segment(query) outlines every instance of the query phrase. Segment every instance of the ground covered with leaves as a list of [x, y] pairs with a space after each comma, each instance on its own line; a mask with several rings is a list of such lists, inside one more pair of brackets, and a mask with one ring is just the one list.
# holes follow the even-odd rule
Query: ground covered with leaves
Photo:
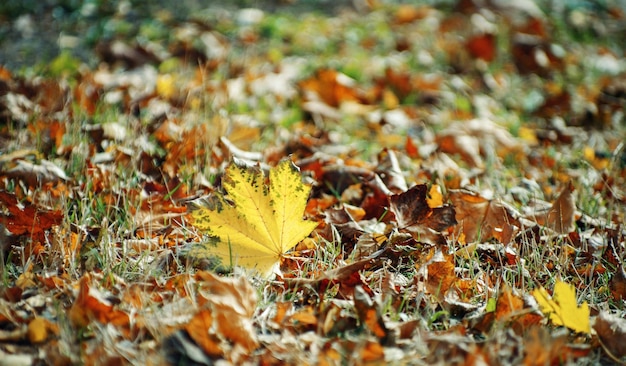
[[[626, 362], [626, 229], [624, 225], [626, 197], [626, 78], [624, 9], [597, 1], [562, 1], [543, 8], [532, 2], [445, 1], [411, 5], [374, 1], [338, 3], [325, 10], [304, 1], [290, 5], [268, 2], [259, 8], [210, 6], [185, 14], [169, 8], [145, 8], [132, 2], [90, 3], [80, 6], [65, 1], [38, 11], [4, 5], [0, 33], [19, 36], [0, 71], [0, 364], [214, 364], [396, 364], [617, 364]], [[48, 20], [60, 28], [53, 59], [17, 62]]]

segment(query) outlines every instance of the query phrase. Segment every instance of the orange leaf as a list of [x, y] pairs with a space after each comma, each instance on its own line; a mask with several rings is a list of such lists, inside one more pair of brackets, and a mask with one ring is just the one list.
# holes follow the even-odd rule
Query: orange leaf
[[442, 254], [442, 256], [435, 258], [434, 261], [427, 265], [427, 276], [426, 287], [429, 293], [433, 294], [443, 299], [443, 297], [457, 280], [454, 271], [455, 265], [453, 256]]
[[212, 311], [205, 309], [200, 311], [185, 325], [185, 329], [191, 338], [210, 356], [215, 357], [219, 357], [223, 355], [223, 351], [220, 344], [220, 340], [217, 335], [210, 333], [213, 323]]
[[13, 194], [2, 191], [0, 194], [0, 209], [9, 214], [3, 215], [2, 223], [13, 235], [28, 235], [36, 241], [44, 242], [44, 232], [53, 226], [59, 224], [63, 217], [61, 211], [49, 211], [29, 203], [18, 203], [17, 197]]
[[376, 305], [365, 291], [362, 286], [355, 286], [354, 303], [360, 322], [366, 325], [369, 330], [380, 340], [384, 343], [388, 336], [388, 331], [384, 323], [379, 310]]
[[89, 325], [93, 319], [103, 324], [111, 324], [119, 326], [125, 326], [129, 324], [130, 318], [125, 312], [115, 309], [113, 304], [97, 289], [91, 286], [91, 277], [88, 272], [80, 279], [79, 286], [79, 292], [77, 297], [69, 311], [69, 317], [70, 321], [74, 326], [81, 327], [85, 327]]

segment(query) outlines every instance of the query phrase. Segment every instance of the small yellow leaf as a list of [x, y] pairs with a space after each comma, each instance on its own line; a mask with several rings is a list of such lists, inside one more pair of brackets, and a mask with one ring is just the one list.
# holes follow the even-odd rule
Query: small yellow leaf
[[429, 192], [428, 196], [426, 199], [427, 203], [430, 208], [434, 208], [443, 206], [443, 198], [440, 186], [436, 184], [433, 184], [430, 189]]
[[537, 301], [541, 310], [544, 314], [549, 316], [549, 318], [554, 325], [561, 325], [580, 333], [590, 333], [590, 323], [589, 318], [590, 314], [588, 304], [584, 301], [579, 307], [577, 304], [574, 286], [561, 281], [557, 281], [554, 288], [554, 293], [551, 299], [545, 288], [541, 287], [533, 291], [533, 295]]
[[44, 318], [36, 317], [28, 324], [27, 332], [28, 338], [31, 344], [35, 344], [43, 342], [47, 339], [48, 335], [48, 329], [46, 320]]
[[221, 259], [222, 264], [229, 266], [237, 265], [256, 270], [266, 276], [270, 275], [285, 253], [309, 235], [316, 227], [318, 223], [302, 219], [311, 188], [302, 183], [298, 168], [290, 160], [286, 159], [270, 170], [269, 187], [265, 185], [265, 177], [260, 169], [241, 166], [233, 163], [227, 168], [223, 180], [223, 186], [228, 196], [217, 194], [210, 197], [206, 208], [201, 208], [191, 213], [194, 226], [217, 239], [217, 246], [205, 248], [211, 254]]
[[158, 75], [156, 83], [156, 88], [157, 94], [165, 98], [169, 98], [175, 95], [175, 90], [174, 83], [175, 79], [173, 75], [167, 74], [162, 75]]

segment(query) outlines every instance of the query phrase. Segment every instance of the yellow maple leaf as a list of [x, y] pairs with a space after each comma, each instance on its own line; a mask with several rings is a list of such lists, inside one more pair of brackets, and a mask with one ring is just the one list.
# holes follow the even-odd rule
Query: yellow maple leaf
[[318, 223], [302, 219], [311, 187], [302, 182], [299, 170], [289, 159], [285, 159], [270, 170], [269, 187], [265, 185], [265, 177], [261, 170], [231, 163], [227, 169], [223, 178], [223, 187], [228, 195], [216, 193], [208, 198], [207, 206], [192, 212], [193, 225], [218, 241], [215, 247], [206, 248], [210, 254], [220, 258], [224, 265], [235, 265], [253, 269], [266, 276], [270, 275], [285, 253], [310, 234]]
[[587, 302], [584, 302], [578, 307], [574, 286], [558, 280], [555, 285], [552, 299], [549, 295], [546, 290], [542, 287], [533, 291], [533, 295], [537, 301], [542, 313], [546, 314], [554, 325], [561, 325], [577, 332], [586, 333], [590, 333], [590, 314]]

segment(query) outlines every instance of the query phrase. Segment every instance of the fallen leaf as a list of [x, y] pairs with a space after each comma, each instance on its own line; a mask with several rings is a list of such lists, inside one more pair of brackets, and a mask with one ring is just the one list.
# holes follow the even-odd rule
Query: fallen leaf
[[568, 334], [560, 332], [555, 332], [547, 328], [540, 326], [533, 326], [524, 332], [524, 340], [525, 354], [524, 359], [519, 363], [525, 365], [554, 365], [571, 363], [586, 357], [591, 349], [588, 345], [579, 343], [575, 344], [568, 343]]
[[66, 181], [69, 179], [63, 170], [52, 162], [47, 160], [42, 159], [38, 164], [23, 160], [18, 160], [14, 162], [14, 166], [6, 169], [2, 169], [0, 173], [5, 175], [10, 178], [22, 180], [30, 187], [38, 187], [46, 183], [56, 183], [62, 181]]
[[612, 297], [617, 301], [626, 299], [626, 272], [622, 263], [616, 268], [616, 270], [609, 282], [609, 288], [611, 292]]
[[492, 238], [498, 239], [501, 243], [506, 244], [510, 241], [514, 233], [514, 228], [520, 228], [519, 217], [521, 216], [512, 206], [508, 205], [501, 201], [493, 199], [488, 199], [477, 193], [467, 190], [459, 189], [461, 190], [449, 190], [449, 198], [454, 206], [456, 214], [456, 220], [459, 224], [457, 231], [458, 235], [464, 234], [465, 242], [469, 244], [478, 240], [484, 242]]
[[360, 322], [363, 324], [383, 343], [387, 341], [389, 336], [389, 332], [385, 325], [380, 311], [376, 305], [365, 291], [362, 286], [356, 286], [354, 293], [354, 302], [356, 311]]
[[214, 362], [205, 351], [192, 340], [185, 331], [181, 330], [165, 338], [163, 342], [163, 352], [167, 361], [171, 364], [186, 364], [209, 365]]
[[434, 184], [433, 184], [430, 189], [427, 197], [426, 200], [430, 208], [434, 208], [443, 206], [443, 198], [440, 185]]
[[77, 327], [86, 327], [94, 320], [104, 324], [111, 324], [115, 326], [127, 326], [130, 322], [130, 318], [128, 314], [120, 310], [116, 309], [114, 305], [96, 288], [92, 286], [91, 274], [87, 273], [79, 280], [79, 290], [78, 295], [71, 307], [68, 314], [69, 319], [72, 324]]
[[308, 306], [295, 312], [286, 319], [286, 323], [295, 329], [300, 331], [313, 330], [317, 329], [320, 321], [318, 315], [312, 307]]
[[454, 272], [455, 268], [454, 258], [452, 255], [448, 255], [438, 252], [430, 263], [426, 265], [427, 275], [426, 286], [427, 292], [434, 295], [441, 299], [443, 299], [445, 295], [458, 280]]
[[[200, 271], [193, 277], [197, 282], [197, 302], [200, 308], [189, 322], [184, 327], [190, 337], [211, 357], [225, 357], [227, 352], [233, 347], [238, 347], [248, 354], [259, 346], [252, 324], [252, 319], [257, 303], [257, 298], [255, 290], [244, 277], [232, 278], [223, 278], [206, 271]], [[228, 355], [228, 358], [237, 357], [235, 353]]]
[[617, 316], [602, 311], [595, 321], [594, 328], [603, 345], [611, 354], [615, 358], [621, 358], [626, 356], [626, 342], [623, 341], [626, 339], [626, 320]]
[[286, 252], [310, 234], [318, 226], [316, 222], [304, 220], [302, 217], [305, 209], [310, 188], [302, 183], [298, 168], [289, 160], [284, 160], [270, 170], [270, 186], [265, 186], [265, 175], [257, 168], [253, 169], [233, 163], [227, 168], [223, 181], [226, 194], [215, 194], [209, 198], [207, 206], [191, 212], [194, 226], [218, 240], [216, 248], [204, 247], [209, 253], [218, 257], [224, 265], [236, 265], [255, 270], [268, 277]]
[[544, 314], [549, 316], [549, 318], [554, 325], [561, 325], [577, 332], [590, 334], [590, 323], [589, 319], [590, 313], [587, 302], [583, 302], [579, 307], [577, 304], [574, 286], [561, 281], [557, 281], [554, 287], [554, 292], [552, 298], [549, 295], [546, 290], [542, 287], [533, 291], [533, 295], [537, 301], [541, 310]]
[[314, 76], [299, 83], [300, 87], [309, 101], [315, 101], [319, 100], [328, 106], [333, 107], [339, 107], [343, 102], [350, 101], [357, 101], [360, 99], [354, 85], [355, 81], [346, 75], [330, 69], [319, 69]]
[[354, 355], [355, 359], [359, 360], [365, 364], [378, 364], [383, 363], [385, 355], [383, 345], [378, 342], [369, 340], [364, 346], [357, 348], [359, 351], [358, 355]]
[[456, 224], [454, 207], [450, 205], [446, 205], [439, 207], [431, 208], [427, 200], [428, 187], [423, 184], [414, 186], [404, 193], [389, 196], [389, 209], [395, 216], [399, 228], [414, 235], [415, 239], [427, 243], [434, 244], [442, 242], [442, 237], [440, 232]]
[[574, 188], [571, 180], [563, 190], [562, 190], [557, 199], [553, 204], [547, 214], [546, 222], [546, 226], [560, 234], [566, 234], [572, 231], [574, 226], [576, 207], [573, 194]]
[[250, 284], [245, 277], [231, 278], [222, 278], [209, 272], [204, 271], [196, 273], [196, 279], [201, 280], [200, 291], [202, 298], [199, 302], [206, 301], [210, 306], [217, 333], [229, 341], [242, 347], [248, 352], [253, 350], [259, 346], [253, 329], [252, 320], [257, 304], [256, 290]]
[[515, 330], [520, 330], [520, 332], [528, 329], [532, 326], [538, 324], [541, 320], [541, 316], [535, 313], [529, 313], [525, 308], [524, 300], [519, 296], [513, 293], [508, 285], [504, 285], [501, 290], [496, 303], [496, 308], [495, 315], [497, 320], [506, 323]]
[[397, 193], [406, 191], [408, 188], [399, 162], [395, 152], [393, 150], [385, 149], [378, 155], [379, 164], [376, 171], [386, 185], [392, 192]]
[[497, 47], [496, 44], [496, 37], [492, 34], [487, 33], [483, 34], [477, 35], [468, 40], [466, 46], [468, 51], [472, 56], [472, 57], [481, 59], [487, 62], [490, 62], [494, 60], [496, 56]]
[[408, 4], [404, 4], [399, 6], [394, 15], [394, 19], [397, 24], [404, 24], [413, 22], [416, 20], [422, 19], [427, 16], [431, 9], [426, 6], [418, 7], [414, 5]]
[[28, 329], [27, 333], [28, 339], [31, 344], [35, 344], [43, 342], [48, 338], [49, 334], [49, 329], [51, 325], [46, 319], [40, 317], [36, 317], [28, 323]]
[[466, 121], [453, 123], [449, 127], [437, 134], [436, 141], [442, 152], [449, 154], [459, 154], [463, 160], [467, 162], [470, 166], [483, 169], [485, 165], [485, 159], [494, 156], [504, 156], [510, 153], [518, 151], [521, 147], [520, 143], [503, 127], [487, 118], [477, 118]]
[[315, 278], [285, 278], [283, 282], [290, 288], [308, 287], [316, 289], [320, 294], [335, 285], [339, 285], [339, 293], [345, 297], [349, 296], [353, 293], [356, 286], [360, 285], [367, 289], [367, 285], [364, 283], [360, 272], [371, 268], [380, 264], [383, 255], [387, 254], [387, 250], [381, 250], [368, 257], [343, 266], [325, 272]]
[[44, 209], [28, 202], [22, 203], [18, 203], [17, 197], [13, 194], [4, 191], [0, 191], [0, 209], [4, 212], [9, 214], [3, 214], [2, 223], [13, 235], [29, 235], [33, 240], [44, 241], [45, 231], [53, 226], [60, 224], [64, 214], [60, 211], [53, 211]]
[[210, 357], [218, 357], [223, 356], [223, 350], [221, 346], [221, 340], [217, 335], [210, 332], [213, 326], [213, 320], [212, 311], [205, 309], [200, 311], [185, 325], [185, 329], [191, 339], [193, 339]]

